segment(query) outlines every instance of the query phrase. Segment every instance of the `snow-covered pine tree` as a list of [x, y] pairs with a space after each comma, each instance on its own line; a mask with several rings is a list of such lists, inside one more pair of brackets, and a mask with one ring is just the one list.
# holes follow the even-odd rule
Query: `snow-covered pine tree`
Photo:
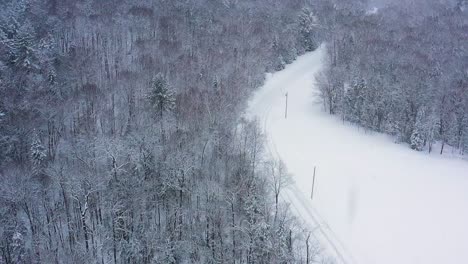
[[312, 51], [316, 49], [318, 45], [317, 42], [316, 29], [317, 31], [316, 25], [317, 23], [316, 18], [311, 11], [307, 8], [303, 8], [299, 16], [300, 41], [303, 47], [307, 51]]
[[26, 16], [26, 12], [28, 4], [28, 1], [24, 0], [14, 1], [7, 3], [1, 15], [2, 21], [0, 21], [3, 25], [0, 29], [4, 33], [4, 37], [0, 37], [0, 41], [7, 47], [9, 56], [9, 63], [20, 69], [29, 70], [38, 67], [36, 62], [36, 34], [34, 26]]
[[278, 57], [278, 63], [275, 69], [275, 70], [279, 71], [284, 69], [286, 65], [286, 63], [282, 55], [280, 54]]
[[46, 149], [42, 144], [36, 131], [34, 131], [33, 139], [31, 143], [30, 151], [31, 155], [31, 161], [35, 168], [36, 169], [41, 169], [46, 160], [47, 156], [46, 153]]
[[354, 123], [358, 123], [362, 122], [362, 113], [364, 101], [364, 95], [366, 87], [365, 79], [361, 78], [356, 78], [353, 82], [349, 88], [345, 93], [344, 104], [344, 114], [346, 119]]
[[411, 142], [410, 143], [411, 149], [418, 151], [422, 151], [424, 147], [424, 141], [423, 137], [417, 128], [416, 127], [413, 131], [413, 132], [410, 139]]
[[152, 105], [155, 109], [162, 120], [164, 112], [171, 111], [175, 108], [175, 97], [173, 92], [169, 89], [166, 79], [159, 74], [154, 79], [151, 84], [152, 88], [149, 98]]
[[35, 39], [35, 35], [34, 28], [31, 23], [27, 20], [24, 24], [20, 26], [14, 34], [13, 38], [10, 39], [10, 49], [11, 63], [18, 67], [26, 70], [37, 69], [40, 67], [37, 64], [37, 51], [34, 43]]
[[159, 74], [153, 79], [152, 84], [152, 89], [149, 98], [152, 106], [156, 111], [159, 118], [161, 134], [163, 145], [165, 141], [164, 118], [164, 113], [174, 110], [175, 106], [175, 96], [173, 92], [169, 88], [167, 82], [163, 76]]

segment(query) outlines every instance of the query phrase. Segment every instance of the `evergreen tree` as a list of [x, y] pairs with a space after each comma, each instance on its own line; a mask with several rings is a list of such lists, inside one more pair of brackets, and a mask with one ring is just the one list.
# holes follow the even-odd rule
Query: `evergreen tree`
[[160, 126], [163, 145], [165, 142], [164, 119], [164, 113], [171, 111], [175, 108], [175, 97], [172, 91], [168, 88], [167, 81], [159, 74], [152, 82], [152, 89], [151, 93], [149, 97], [151, 104], [156, 111], [159, 117]]
[[39, 67], [37, 63], [37, 51], [35, 42], [34, 29], [30, 21], [26, 19], [25, 23], [15, 30], [11, 39], [9, 39], [10, 55], [10, 62], [18, 68], [21, 68], [27, 70], [38, 69]]
[[364, 98], [366, 86], [365, 79], [359, 78], [354, 80], [350, 87], [345, 91], [345, 105], [344, 114], [347, 120], [356, 123], [362, 123], [362, 115], [364, 104], [365, 98]]
[[152, 105], [157, 112], [162, 120], [164, 112], [172, 111], [175, 107], [175, 97], [173, 93], [169, 88], [165, 79], [159, 74], [152, 82], [152, 89], [151, 93], [149, 97]]
[[0, 43], [3, 43], [8, 49], [8, 56], [9, 54], [8, 62], [13, 65], [19, 70], [29, 70], [38, 68], [37, 58], [38, 52], [36, 30], [28, 17], [26, 12], [29, 2], [25, 0], [18, 1], [13, 1], [7, 4], [4, 10], [0, 21], [4, 25], [0, 27], [3, 34], [0, 34]]
[[411, 133], [410, 143], [411, 149], [419, 151], [423, 150], [424, 146], [424, 141], [423, 137], [417, 128], [416, 127], [413, 131], [412, 135]]
[[45, 148], [42, 144], [36, 132], [34, 132], [33, 140], [32, 141], [30, 151], [31, 149], [31, 161], [36, 168], [41, 168], [45, 162], [47, 157]]
[[317, 23], [316, 18], [313, 14], [308, 8], [303, 8], [299, 16], [300, 41], [303, 47], [307, 51], [312, 51], [316, 49], [318, 45], [317, 42], [316, 25]]

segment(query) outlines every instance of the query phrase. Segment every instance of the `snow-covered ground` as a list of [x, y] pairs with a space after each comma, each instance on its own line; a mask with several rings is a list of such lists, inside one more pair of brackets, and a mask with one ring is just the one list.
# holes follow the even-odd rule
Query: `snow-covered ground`
[[[338, 262], [366, 264], [413, 264], [468, 263], [468, 161], [412, 151], [406, 146], [393, 143], [392, 139], [384, 135], [366, 132], [354, 126], [344, 123], [337, 118], [324, 113], [314, 86], [314, 75], [322, 66], [322, 58], [326, 50], [322, 47], [317, 51], [301, 56], [284, 70], [268, 76], [266, 84], [254, 96], [249, 104], [248, 115], [257, 116], [265, 130], [270, 150], [285, 162], [295, 182], [282, 197], [291, 203], [291, 207], [310, 227], [331, 253], [337, 255]], [[317, 169], [314, 197], [310, 199], [314, 165]], [[288, 92], [288, 116], [285, 120], [285, 96]]]

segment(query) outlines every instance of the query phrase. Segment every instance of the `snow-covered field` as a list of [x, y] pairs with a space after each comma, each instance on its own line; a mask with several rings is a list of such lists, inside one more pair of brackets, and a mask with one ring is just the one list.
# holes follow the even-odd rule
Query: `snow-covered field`
[[[468, 263], [468, 161], [412, 151], [406, 146], [393, 143], [392, 139], [384, 135], [366, 132], [354, 126], [344, 123], [337, 118], [324, 113], [314, 86], [314, 75], [322, 66], [321, 61], [325, 51], [323, 47], [316, 51], [302, 56], [284, 70], [269, 76], [265, 85], [254, 96], [249, 104], [248, 115], [258, 117], [267, 135], [270, 150], [285, 162], [295, 182], [282, 197], [291, 203], [291, 207], [309, 226], [330, 251], [337, 256], [339, 262], [366, 264], [395, 264]], [[310, 199], [314, 165], [317, 169], [314, 197]], [[288, 92], [288, 116], [285, 120], [285, 96]]]

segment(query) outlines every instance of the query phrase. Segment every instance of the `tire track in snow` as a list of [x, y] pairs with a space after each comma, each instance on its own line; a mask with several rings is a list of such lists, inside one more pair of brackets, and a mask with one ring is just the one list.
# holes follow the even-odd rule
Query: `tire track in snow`
[[[294, 181], [292, 184], [286, 187], [281, 196], [283, 196], [283, 200], [287, 202], [294, 207], [297, 215], [299, 217], [307, 224], [308, 224], [310, 229], [313, 230], [312, 234], [323, 244], [325, 244], [327, 248], [336, 260], [343, 264], [356, 264], [356, 262], [350, 253], [336, 235], [325, 220], [320, 215], [311, 203], [298, 188], [296, 183]], [[275, 157], [281, 160], [281, 156], [277, 150], [276, 145], [272, 139], [271, 132], [267, 134], [267, 146], [271, 154]], [[270, 149], [272, 145], [275, 153]], [[299, 206], [304, 210], [299, 210]], [[314, 232], [320, 233], [318, 235]]]

